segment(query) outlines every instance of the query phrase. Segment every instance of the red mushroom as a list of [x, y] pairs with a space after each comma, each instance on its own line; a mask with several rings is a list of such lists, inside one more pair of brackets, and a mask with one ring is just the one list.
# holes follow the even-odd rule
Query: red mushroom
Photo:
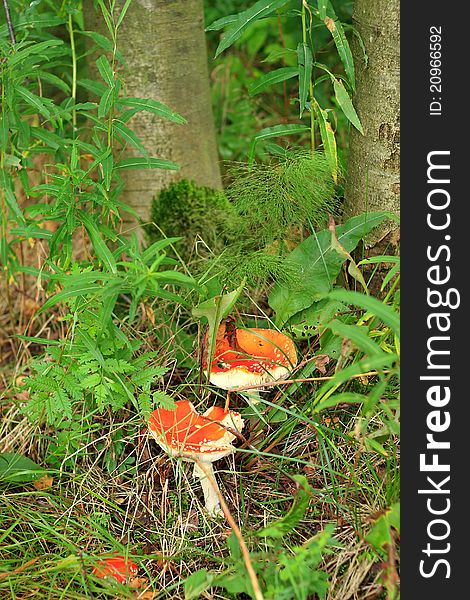
[[[232, 411], [226, 411], [219, 407], [211, 407], [201, 416], [190, 401], [178, 401], [174, 410], [160, 408], [152, 412], [148, 424], [149, 431], [161, 447], [171, 456], [175, 456], [195, 463], [194, 470], [194, 476], [200, 478], [205, 500], [205, 506], [209, 514], [213, 515], [222, 514], [219, 499], [212, 483], [205, 473], [214, 476], [212, 463], [236, 451], [231, 442], [237, 437], [225, 428], [228, 427], [239, 432], [243, 429], [243, 420], [238, 412]], [[204, 471], [199, 467], [199, 463], [204, 463]]]
[[119, 583], [124, 584], [137, 575], [138, 571], [137, 565], [132, 561], [122, 556], [113, 556], [102, 560], [93, 568], [93, 572], [96, 577], [104, 579], [111, 577], [117, 580]]
[[[257, 328], [243, 329], [236, 326], [231, 317], [222, 322], [217, 333], [214, 357], [210, 368], [210, 382], [223, 389], [230, 391], [241, 387], [248, 388], [253, 385], [257, 396], [259, 387], [268, 382], [278, 380], [288, 376], [297, 363], [297, 354], [295, 346], [291, 338], [277, 330]], [[203, 369], [207, 371], [207, 338], [203, 358]]]

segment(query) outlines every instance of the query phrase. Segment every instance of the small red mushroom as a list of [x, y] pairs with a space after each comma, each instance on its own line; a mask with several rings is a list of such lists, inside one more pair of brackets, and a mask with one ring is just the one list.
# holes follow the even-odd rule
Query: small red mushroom
[[[294, 343], [291, 338], [277, 330], [259, 328], [243, 329], [236, 326], [232, 318], [227, 318], [220, 324], [217, 334], [214, 357], [210, 369], [210, 382], [219, 387], [226, 390], [234, 390], [241, 387], [249, 389], [252, 385], [257, 392], [262, 384], [284, 378], [289, 375], [297, 363], [297, 353]], [[203, 356], [203, 369], [207, 371], [207, 335], [205, 345], [205, 352]]]
[[101, 560], [93, 569], [93, 573], [96, 577], [104, 579], [111, 577], [115, 579], [122, 584], [128, 583], [130, 579], [136, 576], [138, 572], [138, 566], [132, 561], [122, 556], [114, 556]]
[[210, 408], [202, 415], [197, 412], [190, 401], [176, 401], [174, 410], [160, 408], [152, 412], [148, 424], [148, 429], [159, 445], [171, 456], [175, 456], [195, 463], [194, 470], [194, 476], [200, 478], [205, 500], [205, 506], [209, 514], [213, 515], [222, 514], [218, 496], [211, 482], [198, 464], [204, 463], [205, 471], [214, 476], [212, 463], [236, 451], [231, 442], [237, 437], [225, 428], [229, 427], [239, 432], [243, 429], [243, 420], [238, 412], [225, 410], [219, 407], [214, 406]]

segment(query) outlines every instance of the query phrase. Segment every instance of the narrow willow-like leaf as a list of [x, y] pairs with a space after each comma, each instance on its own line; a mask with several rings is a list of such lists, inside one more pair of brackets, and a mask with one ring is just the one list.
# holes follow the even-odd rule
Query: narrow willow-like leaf
[[109, 87], [114, 87], [114, 74], [111, 66], [109, 62], [106, 57], [103, 55], [96, 60], [96, 66], [97, 66], [101, 76], [105, 82]]
[[51, 118], [51, 114], [49, 110], [43, 101], [40, 97], [34, 94], [22, 86], [18, 86], [16, 89], [17, 93], [31, 106], [38, 112], [46, 118], [49, 119]]
[[115, 169], [127, 169], [131, 168], [140, 169], [159, 168], [169, 170], [177, 170], [180, 168], [179, 165], [171, 161], [163, 159], [148, 157], [150, 158], [140, 157], [134, 157], [132, 158], [124, 159], [115, 164]]
[[248, 87], [248, 91], [251, 97], [263, 91], [268, 87], [274, 84], [287, 80], [298, 75], [298, 68], [294, 67], [284, 67], [269, 72], [261, 76]]
[[22, 211], [18, 204], [14, 191], [14, 186], [12, 181], [5, 170], [1, 170], [0, 173], [0, 186], [4, 191], [4, 197], [7, 205], [10, 210], [15, 217], [17, 222], [23, 224], [25, 223], [25, 219]]
[[243, 33], [248, 27], [259, 19], [268, 15], [275, 11], [277, 9], [287, 4], [288, 0], [259, 0], [255, 4], [248, 9], [238, 14], [238, 17], [233, 26], [226, 31], [216, 51], [215, 58], [216, 58], [225, 50], [232, 45], [235, 41], [239, 39]]
[[339, 105], [348, 119], [358, 131], [362, 134], [364, 134], [364, 132], [358, 116], [354, 107], [352, 103], [351, 99], [342, 82], [335, 77], [333, 80], [335, 95]]
[[79, 286], [72, 286], [65, 288], [48, 299], [40, 308], [37, 313], [37, 315], [47, 310], [53, 306], [65, 300], [75, 297], [85, 296], [90, 294], [99, 293], [102, 289], [102, 284], [90, 283]]
[[13, 66], [19, 63], [31, 55], [37, 55], [42, 53], [47, 54], [45, 51], [50, 47], [62, 45], [63, 41], [56, 38], [49, 40], [32, 44], [29, 46], [13, 54], [7, 59], [7, 63], [11, 66]]
[[301, 118], [307, 102], [311, 80], [313, 59], [311, 51], [308, 45], [304, 43], [299, 43], [297, 47], [298, 66], [299, 74], [299, 91], [300, 113], [300, 118]]
[[[312, 406], [312, 411], [316, 412], [316, 407], [322, 405], [322, 402], [326, 401], [337, 388], [345, 382], [360, 374], [375, 370], [380, 371], [385, 368], [391, 368], [398, 359], [397, 355], [393, 353], [387, 353], [383, 352], [381, 353], [358, 361], [337, 372], [332, 379], [325, 382], [318, 391]], [[368, 295], [363, 297], [370, 298]]]
[[318, 8], [320, 19], [324, 20], [326, 16], [326, 13], [329, 2], [328, 0], [318, 0]]
[[139, 111], [146, 111], [176, 123], [182, 124], [186, 124], [187, 120], [182, 116], [174, 111], [164, 104], [153, 99], [149, 99], [130, 97], [122, 98], [117, 102], [117, 106], [128, 106]]
[[116, 24], [116, 30], [119, 28], [126, 14], [131, 2], [131, 0], [126, 0], [126, 1], [119, 16], [118, 20]]
[[113, 122], [113, 126], [114, 132], [118, 134], [121, 139], [135, 148], [145, 156], [148, 153], [142, 143], [137, 136], [132, 130], [119, 120], [115, 119]]
[[116, 48], [114, 48], [114, 44], [105, 36], [99, 33], [92, 31], [83, 31], [77, 30], [80, 34], [90, 38], [101, 48], [109, 52], [114, 52], [116, 57], [121, 63], [125, 62], [124, 58], [121, 52]]
[[94, 222], [84, 211], [80, 211], [80, 218], [87, 231], [96, 254], [108, 271], [113, 273], [117, 273], [116, 262], [112, 253], [101, 236]]
[[219, 19], [218, 19], [211, 24], [205, 28], [205, 31], [214, 31], [219, 30], [237, 21], [239, 17], [239, 14], [231, 14], [233, 15], [228, 15]]
[[102, 173], [104, 186], [105, 186], [105, 190], [109, 192], [111, 185], [113, 166], [114, 162], [112, 152], [111, 152], [102, 159], [101, 164]]
[[110, 110], [112, 105], [114, 94], [114, 88], [108, 88], [104, 93], [100, 101], [98, 109], [98, 118], [102, 118], [106, 116]]
[[351, 50], [342, 24], [337, 17], [332, 5], [331, 2], [327, 1], [329, 15], [321, 17], [332, 36], [340, 58], [353, 91], [355, 90], [355, 72], [354, 63]]
[[271, 138], [292, 135], [310, 130], [309, 126], [297, 124], [287, 124], [283, 125], [277, 125], [263, 129], [254, 136], [251, 143], [249, 152], [248, 161], [251, 165], [252, 161], [253, 163], [256, 144], [260, 141]]
[[330, 163], [333, 180], [337, 183], [338, 167], [338, 161], [336, 140], [334, 132], [328, 118], [328, 113], [319, 106], [318, 102], [314, 98], [314, 107], [315, 113], [319, 126], [321, 138], [325, 155]]

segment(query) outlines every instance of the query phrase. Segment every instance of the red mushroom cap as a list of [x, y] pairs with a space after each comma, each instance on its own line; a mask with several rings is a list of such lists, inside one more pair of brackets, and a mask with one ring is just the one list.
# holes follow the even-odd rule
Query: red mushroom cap
[[161, 408], [152, 412], [148, 424], [149, 430], [159, 445], [172, 455], [178, 455], [186, 458], [213, 461], [233, 452], [234, 448], [230, 443], [236, 438], [224, 426], [231, 427], [240, 431], [244, 422], [236, 411], [225, 411], [219, 407], [212, 407], [201, 416], [190, 401], [177, 401], [175, 409], [171, 410]]
[[[297, 353], [293, 341], [286, 335], [276, 330], [259, 328], [243, 329], [236, 327], [232, 320], [228, 319], [221, 324], [217, 333], [214, 358], [211, 366], [210, 381], [214, 384], [224, 389], [231, 389], [253, 385], [260, 385], [284, 377], [290, 373], [297, 363]], [[207, 370], [207, 352], [203, 359], [203, 368]]]
[[112, 577], [122, 584], [127, 582], [131, 578], [138, 574], [138, 566], [132, 561], [122, 556], [114, 556], [112, 557], [106, 558], [101, 561], [93, 568], [93, 572], [96, 577], [106, 579], [104, 578]]

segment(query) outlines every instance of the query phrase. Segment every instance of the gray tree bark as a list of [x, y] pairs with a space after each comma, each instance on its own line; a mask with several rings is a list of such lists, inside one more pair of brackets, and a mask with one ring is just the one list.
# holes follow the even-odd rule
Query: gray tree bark
[[[353, 23], [364, 43], [368, 59], [366, 67], [363, 52], [357, 40], [353, 41], [352, 48], [356, 69], [356, 91], [354, 103], [364, 130], [364, 136], [352, 127], [350, 137], [347, 179], [345, 190], [345, 215], [349, 216], [367, 211], [386, 210], [399, 214], [400, 190], [399, 170], [400, 166], [399, 67], [400, 37], [400, 0], [355, 0], [353, 12]], [[388, 221], [370, 235], [366, 242], [369, 247], [385, 239], [396, 244], [398, 240], [398, 224], [393, 221]]]
[[[178, 172], [158, 169], [138, 170], [126, 170], [121, 173], [126, 183], [122, 200], [134, 208], [144, 223], [148, 221], [151, 200], [158, 191], [174, 180], [185, 178], [193, 180], [198, 184], [218, 188], [222, 188], [212, 111], [204, 23], [203, 0], [132, 0], [118, 34], [117, 44], [128, 65], [122, 71], [127, 95], [133, 97], [151, 98], [164, 103], [187, 119], [188, 123], [183, 125], [173, 123], [146, 112], [137, 113], [130, 122], [130, 126], [143, 143], [150, 156], [172, 160], [181, 166]], [[93, 0], [85, 0], [86, 27], [107, 36], [107, 29], [101, 14], [93, 8]], [[121, 10], [125, 0], [116, 0], [117, 15]], [[136, 151], [129, 149], [128, 156], [137, 155]]]

